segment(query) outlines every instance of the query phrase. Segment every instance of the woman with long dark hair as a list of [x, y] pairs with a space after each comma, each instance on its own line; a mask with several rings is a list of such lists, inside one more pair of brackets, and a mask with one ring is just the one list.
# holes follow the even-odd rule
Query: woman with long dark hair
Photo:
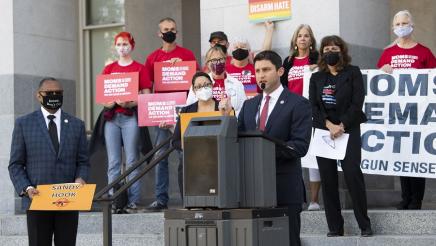
[[[329, 131], [332, 139], [338, 138], [344, 133], [350, 134], [344, 160], [340, 161], [344, 176], [352, 201], [355, 216], [361, 231], [361, 236], [372, 236], [370, 219], [367, 215], [367, 202], [364, 178], [360, 168], [361, 154], [360, 124], [366, 121], [366, 117], [362, 110], [364, 99], [364, 88], [362, 75], [359, 68], [350, 64], [351, 58], [348, 54], [347, 44], [339, 37], [334, 35], [325, 37], [321, 40], [319, 70], [311, 76], [309, 90], [309, 99], [312, 105], [313, 127]], [[338, 188], [338, 181], [337, 160], [320, 157], [317, 157], [318, 166], [320, 171], [323, 196], [327, 221], [329, 229], [327, 236], [344, 236], [344, 222], [341, 211]]]

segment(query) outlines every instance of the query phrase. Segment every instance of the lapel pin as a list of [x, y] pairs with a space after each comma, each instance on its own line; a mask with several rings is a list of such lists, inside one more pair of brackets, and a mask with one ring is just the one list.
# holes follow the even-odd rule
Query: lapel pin
[[280, 104], [284, 104], [284, 100], [282, 100], [281, 99]]
[[64, 123], [68, 123], [68, 119], [66, 119], [65, 118]]

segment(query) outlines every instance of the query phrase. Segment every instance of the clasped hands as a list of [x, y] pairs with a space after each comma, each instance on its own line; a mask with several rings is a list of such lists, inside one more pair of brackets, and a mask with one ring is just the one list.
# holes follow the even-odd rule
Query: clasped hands
[[344, 127], [343, 123], [341, 123], [338, 125], [334, 124], [328, 120], [326, 120], [326, 126], [328, 129], [329, 130], [331, 139], [335, 139], [340, 137], [345, 131], [345, 127]]

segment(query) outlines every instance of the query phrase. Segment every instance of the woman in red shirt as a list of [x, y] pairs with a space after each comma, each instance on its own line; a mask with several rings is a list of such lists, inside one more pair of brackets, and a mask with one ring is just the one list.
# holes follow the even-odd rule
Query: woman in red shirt
[[[436, 68], [436, 60], [430, 49], [415, 41], [412, 35], [414, 27], [412, 16], [409, 11], [405, 10], [398, 12], [393, 19], [393, 31], [398, 38], [394, 41], [392, 45], [386, 48], [383, 52], [376, 66], [387, 73], [392, 73], [394, 69], [415, 69]], [[397, 209], [421, 209], [422, 201], [425, 189], [425, 178], [409, 177], [400, 177], [402, 193], [402, 201], [397, 205]]]
[[430, 49], [414, 40], [412, 35], [414, 27], [412, 16], [409, 11], [405, 10], [397, 12], [393, 19], [393, 31], [398, 38], [393, 43], [384, 50], [376, 66], [387, 73], [392, 73], [393, 69], [404, 69], [413, 68], [417, 69], [436, 68], [436, 59]]
[[[121, 152], [123, 147], [126, 158], [126, 167], [128, 168], [138, 160], [139, 156], [139, 141], [140, 132], [137, 121], [137, 101], [117, 101], [104, 104], [104, 120], [105, 118], [104, 131], [105, 142], [108, 159], [108, 182], [110, 183], [118, 177], [121, 173], [122, 154]], [[150, 93], [151, 83], [147, 82], [145, 73], [145, 69], [143, 65], [133, 60], [130, 55], [135, 46], [135, 42], [131, 34], [127, 32], [121, 32], [115, 36], [115, 48], [119, 56], [119, 60], [107, 65], [101, 74], [114, 74], [135, 72], [139, 72], [139, 87], [138, 89], [140, 93]], [[140, 197], [140, 182], [136, 182], [128, 189], [128, 200], [127, 209], [136, 210]], [[137, 175], [138, 171], [134, 171], [129, 176], [129, 180]]]
[[232, 56], [231, 62], [226, 64], [226, 70], [228, 75], [234, 77], [244, 85], [244, 89], [248, 99], [256, 95], [260, 92], [256, 82], [254, 65], [250, 61], [250, 57], [251, 49], [248, 40], [239, 38], [234, 40], [231, 44], [230, 49]]
[[[301, 96], [303, 95], [303, 85], [304, 67], [309, 66], [311, 70], [314, 70], [317, 66], [319, 55], [316, 49], [316, 41], [312, 30], [310, 26], [305, 24], [300, 24], [292, 35], [290, 50], [292, 54], [283, 60], [283, 67], [285, 68], [285, 72], [281, 77], [282, 85], [290, 91]], [[314, 169], [310, 168], [309, 170], [310, 202], [307, 210], [320, 210], [319, 199], [319, 192], [321, 184], [320, 175], [318, 169]]]

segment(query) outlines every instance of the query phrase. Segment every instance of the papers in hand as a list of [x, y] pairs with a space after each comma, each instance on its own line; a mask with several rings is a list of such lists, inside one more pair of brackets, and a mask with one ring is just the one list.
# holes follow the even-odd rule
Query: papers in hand
[[349, 134], [343, 133], [339, 138], [331, 139], [329, 131], [315, 128], [314, 132], [313, 137], [310, 144], [309, 151], [310, 154], [316, 156], [331, 159], [343, 160], [345, 156], [348, 141], [349, 137]]

